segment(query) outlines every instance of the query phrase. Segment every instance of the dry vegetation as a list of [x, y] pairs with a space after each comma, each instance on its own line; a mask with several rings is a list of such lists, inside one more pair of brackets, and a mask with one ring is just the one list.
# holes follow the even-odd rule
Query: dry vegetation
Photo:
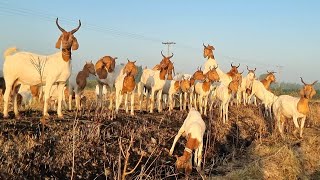
[[[115, 119], [111, 120], [112, 112], [104, 109], [96, 109], [93, 91], [86, 91], [88, 98], [86, 110], [80, 114], [76, 112], [65, 112], [65, 118], [59, 120], [54, 112], [44, 127], [40, 122], [41, 114], [40, 105], [35, 105], [35, 110], [22, 111], [22, 120], [0, 120], [0, 179], [8, 178], [13, 179], [33, 179], [34, 177], [64, 179], [105, 179], [105, 177], [112, 179], [180, 179], [185, 177], [181, 172], [177, 172], [174, 166], [175, 158], [168, 155], [173, 139], [187, 114], [176, 110], [171, 114], [167, 112], [150, 114], [145, 112], [137, 112], [134, 117], [121, 112]], [[199, 172], [194, 169], [191, 175], [191, 179], [211, 178], [218, 179], [320, 179], [320, 103], [313, 102], [311, 106], [311, 115], [308, 120], [303, 139], [298, 138], [292, 134], [293, 125], [292, 121], [288, 121], [286, 137], [281, 139], [278, 133], [272, 133], [274, 128], [271, 119], [264, 119], [260, 109], [254, 106], [244, 107], [230, 106], [229, 124], [225, 125], [217, 118], [218, 114], [217, 108], [204, 119], [207, 125], [207, 129], [204, 140], [203, 165], [203, 171]], [[177, 144], [174, 154], [182, 155], [185, 141], [182, 137]]]

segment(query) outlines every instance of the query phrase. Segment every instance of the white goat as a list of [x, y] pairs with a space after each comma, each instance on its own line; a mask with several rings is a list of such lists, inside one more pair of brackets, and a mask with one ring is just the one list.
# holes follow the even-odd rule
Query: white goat
[[252, 96], [253, 95], [254, 95], [259, 99], [261, 100], [263, 105], [264, 105], [265, 109], [264, 115], [266, 116], [270, 116], [271, 118], [272, 113], [271, 111], [272, 105], [276, 100], [278, 97], [271, 92], [267, 90], [261, 82], [257, 80], [254, 80], [252, 86], [252, 91], [250, 96], [249, 94], [248, 100], [250, 100]]
[[[309, 112], [309, 108], [308, 104], [310, 99], [317, 93], [313, 87], [313, 86], [317, 81], [311, 84], [306, 84], [301, 77], [301, 81], [304, 85], [304, 86], [300, 91], [300, 98], [293, 97], [288, 95], [281, 95], [274, 103], [272, 107], [278, 128], [279, 132], [283, 135], [283, 130], [284, 126], [285, 118], [292, 118], [295, 126], [296, 128], [295, 132], [300, 129], [300, 137], [302, 137], [303, 130], [305, 121], [307, 116]], [[300, 127], [298, 123], [298, 118], [301, 118], [301, 122]]]
[[[45, 99], [43, 113], [44, 116], [49, 116], [48, 111], [48, 102], [52, 85], [57, 82], [58, 86], [58, 90], [59, 94], [58, 103], [58, 108], [57, 113], [59, 118], [63, 117], [61, 106], [61, 104], [63, 93], [63, 88], [71, 73], [71, 50], [77, 50], [79, 46], [76, 39], [73, 35], [80, 27], [81, 23], [79, 19], [79, 26], [75, 29], [69, 32], [67, 32], [59, 26], [57, 17], [56, 23], [62, 34], [58, 40], [56, 44], [56, 48], [60, 49], [62, 43], [62, 51], [49, 56], [45, 56], [32, 53], [28, 52], [17, 52], [17, 48], [10, 48], [6, 50], [4, 54], [5, 60], [3, 66], [3, 70], [4, 76], [6, 83], [6, 91], [4, 95], [4, 104], [3, 117], [6, 118], [8, 117], [8, 109], [9, 95], [11, 94], [11, 90], [18, 84], [33, 85], [44, 83], [46, 84], [44, 89], [45, 95]], [[17, 106], [17, 97], [16, 99], [17, 92], [13, 92], [14, 110], [16, 118], [20, 118]]]
[[246, 105], [248, 102], [248, 96], [247, 92], [248, 88], [250, 91], [252, 88], [253, 82], [255, 79], [255, 73], [256, 67], [254, 70], [250, 70], [247, 65], [247, 68], [248, 72], [247, 76], [242, 78], [242, 81], [240, 86], [239, 87], [237, 94], [237, 104], [240, 104], [243, 100], [243, 104]]
[[179, 94], [181, 93], [181, 89], [180, 84], [181, 81], [171, 80], [166, 80], [165, 84], [162, 91], [162, 95], [167, 95], [168, 97], [169, 111], [172, 111], [174, 107], [174, 95]]
[[199, 112], [193, 108], [191, 108], [187, 116], [177, 134], [174, 139], [169, 155], [172, 156], [174, 149], [176, 143], [182, 134], [187, 140], [187, 142], [185, 147], [183, 156], [177, 158], [176, 166], [180, 169], [181, 168], [186, 168], [186, 172], [191, 172], [192, 167], [191, 163], [192, 155], [192, 151], [195, 150], [195, 153], [194, 162], [197, 166], [200, 171], [201, 167], [202, 155], [203, 142], [203, 138], [206, 128], [206, 126]]
[[225, 85], [221, 83], [216, 89], [213, 96], [220, 101], [220, 117], [222, 118], [223, 122], [224, 123], [228, 122], [228, 114], [229, 104], [232, 97], [235, 96], [241, 83], [241, 75], [239, 72], [229, 84], [230, 85], [226, 86]]

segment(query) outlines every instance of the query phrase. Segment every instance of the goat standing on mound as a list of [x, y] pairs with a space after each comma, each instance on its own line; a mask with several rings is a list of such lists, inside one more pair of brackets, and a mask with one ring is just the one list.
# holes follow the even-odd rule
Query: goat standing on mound
[[191, 108], [186, 119], [184, 120], [183, 124], [179, 130], [177, 135], [176, 135], [170, 151], [169, 155], [172, 156], [176, 142], [180, 137], [182, 134], [187, 140], [183, 155], [179, 157], [175, 156], [177, 157], [176, 166], [179, 169], [185, 169], [186, 174], [190, 173], [192, 169], [192, 151], [195, 150], [195, 153], [194, 162], [199, 170], [201, 169], [202, 154], [203, 144], [203, 136], [206, 129], [206, 126], [199, 112], [193, 108]]
[[[301, 77], [301, 81], [304, 85], [304, 86], [300, 91], [300, 98], [293, 97], [288, 95], [283, 95], [279, 96], [277, 100], [274, 103], [272, 107], [274, 114], [274, 116], [278, 125], [279, 132], [283, 135], [283, 130], [284, 126], [285, 118], [292, 118], [295, 126], [296, 128], [295, 133], [299, 128], [300, 130], [300, 137], [302, 137], [303, 130], [306, 117], [309, 113], [309, 104], [308, 106], [309, 101], [316, 93], [315, 88], [314, 90], [313, 86], [317, 81], [313, 82], [315, 83], [309, 84], [305, 83]], [[297, 119], [301, 117], [301, 123], [299, 127], [299, 125]]]
[[72, 74], [69, 80], [68, 91], [69, 89], [69, 110], [73, 109], [72, 108], [72, 94], [74, 94], [70, 92], [74, 92], [75, 94], [75, 98], [77, 111], [81, 109], [80, 98], [83, 92], [83, 91], [87, 84], [87, 80], [86, 80], [89, 76], [89, 74], [95, 75], [95, 67], [91, 60], [90, 62], [86, 62], [86, 63], [83, 67], [83, 69], [76, 74]]
[[[5, 60], [3, 66], [3, 72], [6, 83], [7, 88], [4, 95], [4, 102], [3, 117], [8, 119], [8, 109], [9, 97], [13, 89], [16, 91], [13, 91], [14, 111], [16, 118], [19, 118], [19, 114], [17, 104], [17, 97], [16, 86], [20, 84], [31, 85], [36, 85], [40, 84], [45, 83], [44, 94], [45, 99], [43, 113], [44, 116], [49, 116], [48, 111], [48, 101], [50, 97], [50, 92], [53, 84], [57, 83], [59, 95], [58, 100], [58, 107], [57, 111], [58, 117], [63, 118], [61, 104], [63, 93], [63, 89], [66, 83], [70, 76], [71, 72], [71, 50], [78, 50], [79, 45], [76, 39], [73, 34], [80, 28], [81, 24], [79, 19], [79, 26], [75, 29], [69, 32], [60, 27], [58, 23], [58, 17], [56, 20], [56, 24], [62, 33], [58, 40], [56, 44], [56, 48], [60, 49], [62, 43], [62, 51], [48, 56], [40, 55], [28, 52], [17, 52], [17, 48], [9, 48], [4, 52], [4, 56]], [[36, 66], [33, 62], [39, 60], [44, 64], [41, 68]]]

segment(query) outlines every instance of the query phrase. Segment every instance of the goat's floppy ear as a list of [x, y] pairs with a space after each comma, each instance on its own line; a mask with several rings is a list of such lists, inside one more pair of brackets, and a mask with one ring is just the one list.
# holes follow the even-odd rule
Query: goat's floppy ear
[[78, 49], [79, 45], [76, 38], [74, 37], [73, 36], [72, 49], [73, 50], [77, 50]]
[[310, 94], [310, 100], [316, 93], [316, 92], [312, 87], [312, 92]]
[[58, 39], [56, 43], [56, 46], [54, 46], [58, 49], [60, 49], [61, 45], [62, 34]]
[[299, 94], [303, 97], [305, 97], [305, 92], [304, 88], [302, 88], [299, 93], [301, 93]]

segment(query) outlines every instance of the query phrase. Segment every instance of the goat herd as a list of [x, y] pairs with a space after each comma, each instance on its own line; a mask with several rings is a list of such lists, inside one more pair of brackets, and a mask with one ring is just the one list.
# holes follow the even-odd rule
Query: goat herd
[[[216, 104], [220, 105], [220, 116], [224, 124], [228, 122], [228, 109], [230, 103], [243, 104], [245, 105], [258, 98], [265, 107], [265, 116], [273, 116], [282, 135], [285, 118], [292, 118], [295, 126], [300, 132], [301, 138], [306, 117], [309, 111], [308, 102], [316, 92], [313, 87], [316, 82], [308, 84], [301, 80], [304, 85], [300, 92], [300, 98], [292, 97], [288, 95], [277, 96], [270, 91], [270, 84], [276, 80], [273, 72], [269, 72], [264, 80], [258, 81], [255, 74], [256, 68], [251, 69], [247, 66], [248, 72], [246, 76], [238, 72], [239, 65], [231, 65], [231, 70], [226, 73], [220, 69], [214, 57], [214, 46], [203, 44], [203, 55], [207, 60], [203, 66], [205, 70], [198, 69], [192, 74], [174, 74], [174, 66], [171, 59], [174, 55], [166, 56], [161, 53], [163, 58], [160, 63], [151, 69], [143, 69], [141, 80], [136, 84], [135, 79], [138, 72], [135, 62], [128, 60], [126, 65], [116, 65], [116, 57], [105, 56], [95, 63], [87, 62], [81, 71], [76, 74], [72, 72], [71, 61], [71, 50], [77, 50], [79, 46], [74, 33], [78, 31], [81, 25], [80, 19], [78, 27], [69, 32], [65, 31], [59, 24], [57, 17], [56, 24], [62, 33], [56, 44], [56, 48], [60, 49], [62, 44], [62, 51], [48, 56], [40, 55], [28, 52], [20, 52], [15, 48], [8, 48], [4, 53], [3, 71], [6, 88], [3, 98], [4, 102], [3, 117], [8, 119], [8, 108], [9, 98], [13, 100], [14, 117], [19, 118], [18, 103], [19, 96], [26, 100], [27, 96], [22, 92], [38, 91], [42, 92], [43, 85], [44, 99], [43, 116], [48, 116], [48, 105], [51, 97], [56, 97], [58, 105], [57, 110], [58, 117], [62, 119], [62, 104], [65, 100], [65, 92], [69, 94], [69, 107], [71, 111], [72, 92], [75, 93], [76, 109], [82, 109], [81, 99], [83, 91], [86, 86], [86, 80], [90, 73], [95, 75], [98, 82], [97, 89], [97, 105], [102, 106], [104, 85], [108, 86], [112, 91], [115, 87], [115, 109], [113, 105], [114, 98], [110, 92], [109, 101], [109, 108], [118, 111], [125, 94], [125, 111], [129, 112], [128, 98], [130, 94], [130, 114], [134, 116], [134, 101], [136, 91], [139, 98], [139, 107], [141, 111], [144, 95], [147, 100], [146, 106], [152, 114], [156, 103], [158, 112], [162, 111], [164, 105], [168, 106], [170, 112], [176, 104], [174, 96], [179, 95], [180, 110], [189, 109], [189, 113], [173, 142], [170, 154], [172, 154], [176, 142], [181, 135], [185, 135], [187, 140], [183, 156], [177, 158], [176, 164], [178, 168], [184, 168], [187, 172], [191, 170], [192, 165], [191, 160], [192, 151], [195, 150], [195, 162], [200, 169], [202, 153], [202, 140], [206, 127], [200, 115], [207, 115], [207, 109], [211, 110]], [[301, 117], [300, 127], [296, 120]], [[68, 80], [68, 88], [65, 87]]]

